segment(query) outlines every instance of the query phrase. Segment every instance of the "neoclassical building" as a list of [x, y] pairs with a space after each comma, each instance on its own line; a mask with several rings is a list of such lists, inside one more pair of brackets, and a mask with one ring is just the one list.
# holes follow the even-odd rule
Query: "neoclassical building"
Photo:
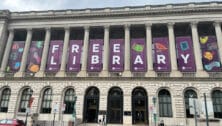
[[[152, 125], [161, 121], [168, 125], [195, 126], [194, 117], [189, 99], [194, 97], [198, 101], [196, 106], [198, 110], [197, 124], [203, 125], [206, 121], [203, 103], [205, 93], [208, 107], [209, 123], [214, 126], [222, 126], [222, 65], [222, 34], [221, 30], [222, 14], [222, 2], [208, 2], [204, 3], [170, 4], [166, 5], [151, 5], [132, 7], [106, 8], [71, 10], [60, 10], [13, 12], [6, 10], [0, 10], [0, 119], [11, 118], [16, 118], [25, 120], [27, 108], [31, 106], [28, 116], [28, 123], [44, 125], [51, 124], [55, 119], [55, 125], [67, 124], [75, 118], [76, 124], [89, 125], [97, 125], [96, 122], [105, 121], [109, 125]], [[30, 99], [34, 100], [30, 106]], [[31, 123], [31, 117], [35, 121]]]

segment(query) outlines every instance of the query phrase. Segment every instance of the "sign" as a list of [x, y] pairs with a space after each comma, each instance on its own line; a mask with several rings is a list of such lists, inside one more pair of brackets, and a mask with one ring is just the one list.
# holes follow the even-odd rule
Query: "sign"
[[123, 72], [124, 70], [124, 39], [110, 39], [109, 48], [110, 46], [109, 57], [109, 71], [112, 72]]
[[221, 68], [221, 64], [218, 52], [218, 48], [216, 36], [200, 36], [200, 44], [202, 52], [202, 60], [203, 66], [206, 71], [213, 72], [217, 72], [222, 70]]
[[46, 69], [47, 72], [57, 72], [60, 68], [61, 63], [61, 59], [63, 47], [63, 41], [61, 40], [54, 40], [50, 42], [50, 45], [48, 55], [48, 59]]
[[[200, 115], [200, 113], [201, 107], [197, 98], [189, 98], [189, 106], [190, 114], [195, 115], [195, 111], [194, 109], [196, 106], [196, 114], [199, 115]], [[195, 103], [195, 104], [194, 105], [194, 103]]]
[[6, 68], [6, 72], [16, 72], [20, 69], [22, 56], [23, 54], [25, 43], [24, 41], [14, 41], [12, 45], [10, 55], [9, 54], [8, 64]]
[[67, 71], [70, 72], [79, 72], [81, 68], [81, 57], [82, 51], [83, 41], [81, 40], [70, 40], [69, 47], [69, 54], [67, 66]]
[[27, 71], [35, 73], [39, 71], [42, 57], [43, 43], [43, 41], [32, 41], [29, 51], [27, 62]]
[[62, 111], [65, 111], [66, 105], [64, 102], [62, 105]]
[[103, 65], [102, 66], [102, 61], [103, 45], [103, 39], [90, 39], [89, 44], [88, 59], [87, 71], [90, 72], [101, 72]]
[[[208, 101], [206, 102], [207, 104], [208, 116], [213, 117], [214, 114], [213, 105], [212, 101]], [[201, 113], [205, 116], [206, 116], [205, 104], [204, 99], [201, 103], [201, 107], [202, 105], [201, 109]]]
[[195, 72], [196, 70], [195, 59], [194, 55], [192, 39], [191, 36], [185, 36], [181, 37], [176, 37], [176, 43], [177, 57], [178, 69], [182, 72]]
[[171, 66], [169, 52], [169, 42], [168, 37], [159, 37], [157, 38], [153, 38], [153, 49], [154, 65], [154, 70], [157, 72], [170, 72], [171, 70]]
[[131, 55], [130, 57], [131, 69], [132, 72], [146, 72], [147, 70], [147, 60], [146, 49], [145, 38], [140, 38], [138, 39], [131, 39], [131, 47], [130, 51]]
[[53, 112], [55, 113], [59, 112], [59, 104], [57, 103], [56, 102], [53, 106]]

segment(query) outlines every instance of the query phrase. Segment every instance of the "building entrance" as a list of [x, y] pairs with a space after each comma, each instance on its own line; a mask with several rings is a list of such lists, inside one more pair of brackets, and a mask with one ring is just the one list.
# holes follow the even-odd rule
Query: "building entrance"
[[90, 88], [89, 88], [85, 96], [84, 112], [84, 122], [95, 123], [97, 123], [98, 117], [99, 101], [99, 91], [96, 87], [92, 87]]
[[132, 96], [132, 112], [133, 124], [148, 124], [148, 109], [147, 96], [146, 91], [142, 88], [138, 88], [134, 89]]
[[116, 87], [114, 88], [113, 88], [109, 91], [108, 100], [107, 116], [107, 123], [120, 123], [120, 125], [123, 121], [123, 94], [121, 89]]

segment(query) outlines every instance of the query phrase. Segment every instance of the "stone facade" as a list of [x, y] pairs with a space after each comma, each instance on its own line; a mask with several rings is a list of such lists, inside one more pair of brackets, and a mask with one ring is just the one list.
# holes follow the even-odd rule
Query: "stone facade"
[[[184, 92], [189, 89], [194, 90], [197, 94], [198, 99], [203, 100], [203, 94], [206, 93], [207, 101], [212, 101], [212, 92], [215, 90], [222, 90], [221, 72], [206, 72], [203, 67], [201, 57], [198, 32], [198, 24], [206, 22], [212, 24], [214, 27], [218, 43], [218, 48], [220, 55], [220, 59], [222, 62], [222, 35], [221, 31], [222, 13], [222, 2], [212, 2], [210, 3], [195, 3], [168, 5], [162, 5], [133, 7], [111, 8], [72, 10], [59, 10], [19, 12], [10, 12], [6, 10], [0, 11], [0, 58], [1, 62], [0, 77], [0, 90], [1, 92], [8, 87], [11, 91], [10, 99], [7, 112], [0, 112], [0, 119], [9, 118], [14, 118], [25, 119], [25, 112], [18, 112], [22, 91], [27, 88], [31, 88], [33, 92], [34, 101], [31, 109], [31, 113], [38, 113], [37, 120], [44, 121], [52, 121], [54, 117], [54, 112], [44, 114], [40, 112], [44, 90], [48, 88], [52, 89], [52, 106], [57, 102], [61, 108], [64, 98], [65, 91], [69, 88], [73, 88], [77, 97], [76, 106], [76, 116], [79, 123], [83, 123], [84, 119], [84, 100], [87, 90], [91, 87], [97, 87], [99, 91], [99, 111], [107, 112], [108, 104], [108, 96], [109, 92], [112, 87], [119, 87], [123, 93], [123, 121], [120, 125], [132, 125], [133, 121], [132, 110], [132, 93], [135, 88], [142, 87], [147, 93], [148, 102], [147, 107], [153, 106], [153, 97], [158, 97], [159, 90], [164, 89], [169, 90], [172, 101], [172, 117], [158, 117], [158, 121], [163, 120], [166, 125], [194, 126], [194, 118], [186, 118], [186, 113], [184, 97]], [[189, 24], [192, 36], [195, 58], [196, 68], [196, 72], [192, 73], [183, 73], [178, 70], [175, 47], [175, 38], [174, 25], [188, 23]], [[166, 25], [168, 33], [171, 61], [171, 72], [163, 73], [158, 73], [154, 71], [152, 57], [152, 25]], [[144, 73], [134, 73], [130, 72], [130, 47], [129, 43], [130, 39], [130, 27], [137, 25], [141, 25], [144, 27], [147, 47], [147, 61], [148, 71]], [[110, 29], [115, 26], [121, 26], [124, 30], [125, 51], [124, 64], [124, 71], [119, 73], [110, 73], [108, 69], [109, 39]], [[87, 54], [90, 31], [91, 27], [102, 27], [104, 30], [104, 37], [103, 68], [102, 72], [96, 73], [87, 73], [87, 64], [88, 54]], [[84, 29], [83, 48], [81, 71], [78, 73], [70, 74], [65, 71], [66, 66], [68, 45], [70, 34], [70, 29], [76, 27]], [[64, 44], [60, 70], [54, 74], [47, 74], [45, 71], [48, 50], [50, 41], [51, 33], [55, 28], [64, 29]], [[25, 73], [28, 52], [32, 38], [32, 34], [37, 29], [45, 30], [44, 46], [40, 69], [40, 71], [34, 74]], [[6, 68], [13, 39], [17, 31], [22, 29], [27, 32], [25, 43], [24, 52], [22, 56], [20, 69], [15, 73], [6, 73]], [[63, 120], [66, 123], [73, 120], [72, 114], [63, 114], [60, 109], [55, 115], [55, 119], [57, 124]], [[214, 115], [209, 118], [215, 121], [209, 124], [216, 125], [222, 125], [222, 119], [214, 119]], [[148, 124], [151, 125], [154, 123], [152, 113], [148, 109]], [[102, 118], [103, 114], [98, 113], [98, 120]], [[205, 121], [201, 122], [202, 114], [197, 123], [205, 123]], [[28, 122], [31, 123], [31, 118], [28, 118]], [[157, 113], [159, 111], [157, 106]], [[128, 112], [131, 114], [124, 114]]]

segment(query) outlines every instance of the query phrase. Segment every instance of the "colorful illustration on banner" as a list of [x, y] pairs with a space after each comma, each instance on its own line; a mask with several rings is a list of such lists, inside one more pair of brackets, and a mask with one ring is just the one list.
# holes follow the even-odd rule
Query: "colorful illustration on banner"
[[202, 44], [206, 44], [208, 41], [208, 36], [203, 36], [201, 37], [200, 38], [200, 43]]
[[157, 42], [156, 44], [155, 42], [155, 46], [158, 52], [165, 51], [168, 49], [166, 46], [162, 44]]
[[216, 61], [212, 62], [209, 64], [204, 65], [204, 68], [209, 71], [213, 69], [215, 67], [220, 68], [221, 66], [220, 62]]
[[137, 52], [142, 52], [144, 49], [144, 45], [134, 43], [132, 46], [132, 49]]
[[185, 51], [189, 49], [189, 45], [187, 41], [184, 41], [180, 42], [180, 47], [182, 51]]
[[40, 68], [41, 58], [41, 54], [43, 46], [43, 41], [33, 41], [29, 52], [29, 60], [28, 69], [30, 72], [34, 72], [34, 73], [38, 72]]
[[206, 51], [205, 53], [204, 51], [203, 57], [208, 60], [211, 61], [214, 57], [214, 52]]
[[210, 50], [215, 50], [219, 47], [217, 47], [217, 43], [215, 42], [211, 43], [208, 43], [207, 45], [207, 49]]

